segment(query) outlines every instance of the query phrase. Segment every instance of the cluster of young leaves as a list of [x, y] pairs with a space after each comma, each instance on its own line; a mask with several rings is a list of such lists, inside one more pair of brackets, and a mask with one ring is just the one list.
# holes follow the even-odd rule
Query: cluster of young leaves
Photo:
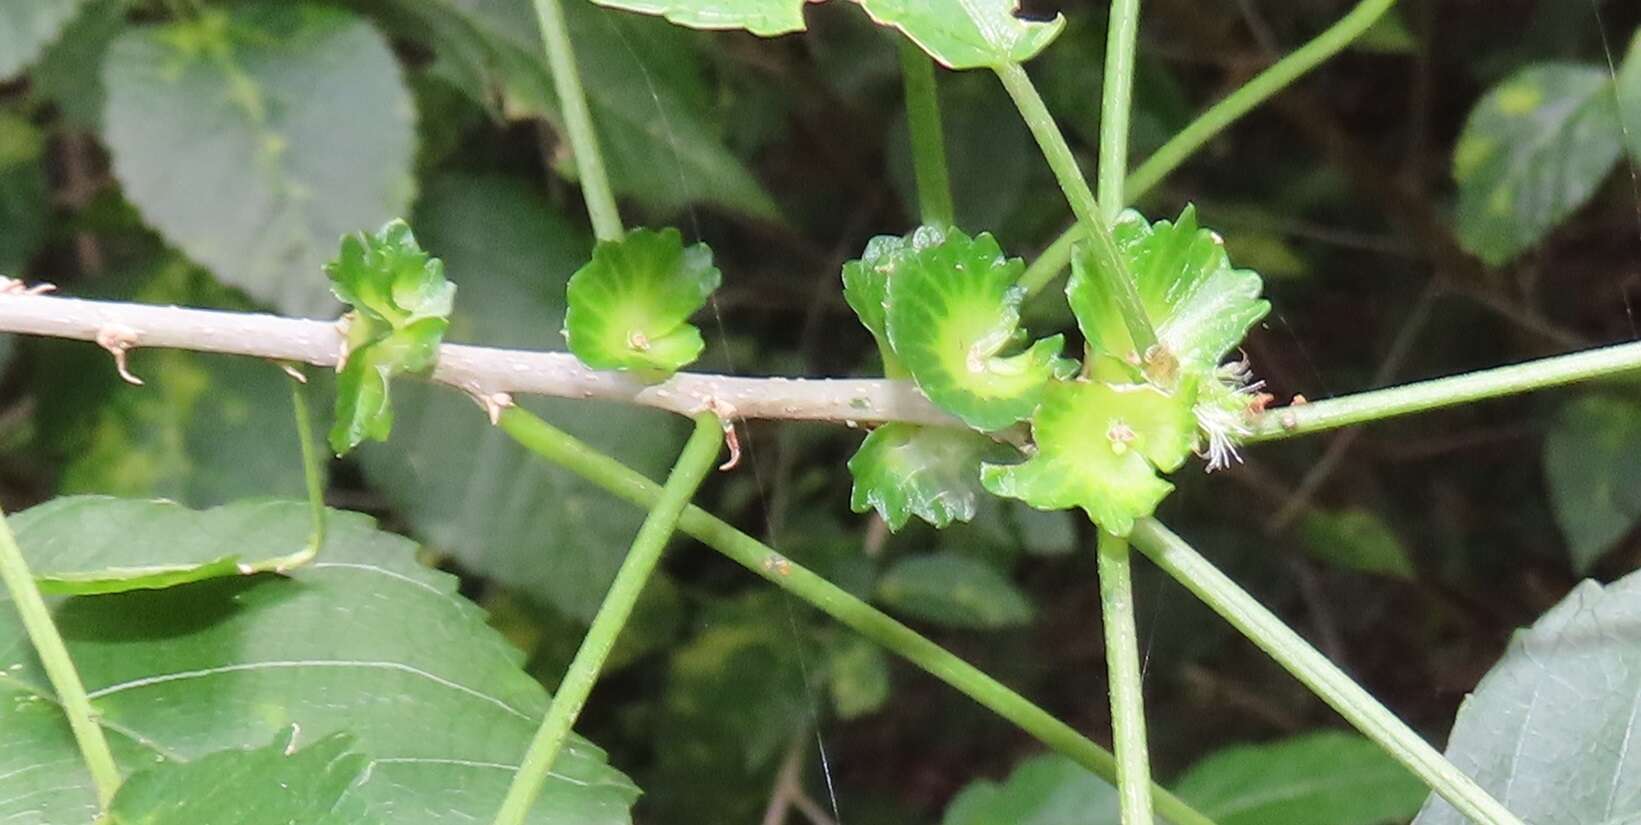
[[367, 438], [385, 442], [391, 432], [393, 417], [388, 383], [394, 375], [427, 373], [433, 368], [454, 302], [456, 286], [445, 279], [442, 262], [421, 250], [408, 224], [396, 218], [374, 234], [358, 233], [344, 237], [338, 257], [325, 267], [337, 298], [348, 304], [346, 353], [337, 383], [335, 420], [328, 440], [338, 456], [347, 453]]
[[[1244, 368], [1220, 363], [1268, 309], [1257, 273], [1233, 268], [1217, 235], [1197, 225], [1194, 210], [1188, 206], [1177, 221], [1152, 224], [1130, 210], [1112, 228], [1121, 254], [1133, 273], [1144, 310], [1157, 329], [1159, 344], [1143, 353], [1134, 345], [1109, 286], [1119, 274], [1102, 271], [1092, 255], [1077, 253], [1066, 295], [1087, 343], [1088, 359], [1079, 377], [1075, 363], [1059, 357], [1062, 336], [1039, 340], [1015, 354], [1005, 354], [1025, 342], [1019, 324], [1021, 262], [1005, 258], [989, 234], [972, 239], [958, 231], [925, 227], [904, 238], [876, 238], [843, 272], [846, 299], [879, 344], [888, 374], [907, 374], [930, 399], [976, 432], [895, 424], [872, 433], [849, 465], [856, 478], [852, 504], [858, 512], [874, 508], [897, 530], [913, 514], [939, 527], [972, 517], [979, 488], [1044, 509], [1080, 507], [1102, 528], [1123, 536], [1173, 488], [1157, 474], [1177, 470], [1205, 439], [1213, 462], [1225, 462], [1254, 399]], [[1007, 463], [1006, 450], [987, 435], [1030, 419], [1033, 447], [1024, 463]]]

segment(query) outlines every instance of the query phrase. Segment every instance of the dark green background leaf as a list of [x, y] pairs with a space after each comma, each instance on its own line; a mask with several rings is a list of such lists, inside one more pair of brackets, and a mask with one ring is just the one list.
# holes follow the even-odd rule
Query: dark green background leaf
[[1579, 573], [1585, 572], [1641, 520], [1641, 426], [1641, 404], [1593, 396], [1567, 404], [1544, 441], [1544, 468], [1553, 510], [1566, 538], [1573, 567]]
[[878, 600], [891, 608], [916, 618], [948, 626], [978, 629], [996, 629], [1029, 624], [1035, 612], [1031, 602], [1004, 574], [985, 562], [955, 553], [943, 552], [904, 558], [893, 564], [878, 582], [876, 594]]
[[333, 8], [296, 3], [241, 5], [229, 13], [210, 8], [198, 20], [132, 29], [116, 39], [103, 72], [108, 94], [104, 134], [125, 194], [163, 235], [221, 279], [288, 313], [325, 317], [337, 311], [320, 271], [344, 233], [375, 228], [405, 211], [413, 191], [414, 110], [395, 59], [381, 35], [362, 20]]
[[942, 825], [1114, 825], [1119, 822], [1117, 793], [1111, 785], [1065, 757], [1055, 754], [1045, 754], [1023, 761], [1003, 783], [981, 780], [973, 782], [955, 797], [946, 810]]
[[1192, 766], [1174, 785], [1175, 793], [1220, 825], [1372, 825], [1405, 820], [1416, 812], [1427, 791], [1422, 783], [1376, 745], [1355, 733], [1327, 731], [1307, 734], [1267, 744], [1238, 746], [1221, 750]]

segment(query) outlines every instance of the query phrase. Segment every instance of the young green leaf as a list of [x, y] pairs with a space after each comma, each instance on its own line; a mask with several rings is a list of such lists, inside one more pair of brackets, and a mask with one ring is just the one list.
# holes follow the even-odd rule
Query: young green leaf
[[939, 406], [978, 430], [998, 430], [1031, 416], [1051, 378], [1068, 376], [1076, 365], [1058, 357], [1063, 346], [1062, 335], [1036, 341], [1026, 351], [1006, 357], [1000, 354], [1024, 334], [1017, 324], [1024, 290], [1014, 284], [1024, 267], [1020, 259], [1006, 259], [993, 237], [984, 233], [972, 239], [953, 228], [938, 244], [918, 248], [915, 244], [896, 264], [887, 284], [886, 332], [894, 351], [923, 392]]
[[355, 792], [372, 764], [370, 758], [353, 750], [353, 737], [343, 733], [332, 734], [298, 748], [299, 728], [291, 727], [278, 733], [270, 745], [252, 749], [232, 749], [210, 753], [190, 762], [165, 762], [134, 774], [124, 781], [110, 808], [116, 825], [200, 825], [204, 823], [234, 823], [238, 825], [373, 825], [382, 821]]
[[397, 373], [426, 373], [433, 368], [453, 304], [456, 287], [445, 279], [442, 262], [427, 255], [418, 245], [407, 223], [396, 218], [373, 235], [359, 233], [344, 237], [338, 257], [325, 266], [337, 297], [354, 308], [348, 317], [347, 355], [337, 383], [336, 421], [330, 433], [330, 444], [338, 455], [346, 453], [367, 438], [385, 441], [393, 425], [388, 380]]
[[644, 377], [659, 380], [695, 360], [705, 346], [699, 330], [686, 320], [701, 308], [722, 280], [706, 244], [684, 247], [679, 231], [669, 228], [658, 231], [642, 229], [631, 231], [622, 240], [598, 242], [591, 260], [572, 276], [567, 287], [568, 306], [563, 333], [573, 354], [592, 368], [633, 370]]
[[1006, 576], [990, 564], [969, 556], [944, 552], [905, 558], [895, 563], [878, 582], [876, 596], [884, 603], [921, 619], [946, 626], [976, 629], [998, 629], [1023, 625], [1031, 621], [1035, 611], [1029, 598]]
[[[285, 576], [268, 575], [199, 582], [187, 587], [55, 600], [51, 608], [122, 771], [128, 775], [164, 759], [191, 762], [226, 749], [264, 746], [279, 732], [298, 724], [304, 743], [343, 731], [375, 762], [354, 793], [387, 821], [439, 825], [490, 820], [547, 705], [546, 691], [520, 667], [522, 654], [486, 623], [483, 613], [456, 592], [456, 578], [423, 566], [413, 542], [378, 529], [373, 520], [355, 513], [330, 511], [322, 559]], [[0, 776], [1, 815], [26, 812], [25, 822], [90, 823], [95, 817], [96, 795], [42, 667], [27, 644], [16, 612], [0, 603]], [[627, 822], [639, 790], [594, 745], [577, 736], [554, 764], [554, 774], [529, 820], [530, 825], [609, 825]], [[34, 537], [64, 551], [121, 524], [88, 505], [79, 520], [58, 519], [51, 534]], [[308, 503], [292, 501], [268, 506], [283, 509], [280, 533], [299, 536], [311, 526]], [[253, 543], [257, 537], [236, 533], [226, 539]], [[437, 729], [406, 720], [440, 720]], [[160, 510], [174, 505], [137, 502]], [[197, 526], [180, 523], [180, 536]]]
[[1453, 160], [1453, 175], [1458, 184], [1457, 231], [1461, 244], [1491, 266], [1505, 265], [1542, 239], [1557, 225], [1590, 199], [1614, 168], [1623, 150], [1612, 81], [1606, 68], [1574, 64], [1542, 64], [1520, 70], [1488, 93], [1473, 109], [1459, 137]]
[[874, 429], [847, 464], [855, 479], [850, 504], [855, 513], [876, 509], [892, 530], [900, 530], [913, 515], [941, 529], [955, 521], [969, 521], [975, 516], [977, 500], [981, 493], [980, 470], [982, 459], [1008, 455], [1011, 451], [984, 435], [960, 429], [892, 423]]
[[1012, 465], [985, 464], [982, 469], [982, 485], [994, 494], [1019, 499], [1041, 510], [1081, 507], [1097, 525], [1112, 533], [1126, 537], [1136, 520], [1150, 515], [1173, 486], [1156, 474], [1176, 470], [1190, 453], [1197, 438], [1189, 404], [1148, 384], [1118, 385], [1089, 381], [1075, 381], [1050, 384], [1031, 425], [1038, 452], [1026, 462]]
[[664, 16], [666, 20], [677, 25], [709, 30], [740, 29], [756, 35], [767, 37], [803, 30], [805, 26], [802, 11], [806, 0], [593, 0], [599, 5], [623, 10]]
[[1223, 357], [1241, 342], [1250, 327], [1269, 311], [1269, 303], [1259, 298], [1263, 283], [1257, 273], [1233, 268], [1217, 234], [1198, 226], [1195, 209], [1187, 206], [1176, 222], [1160, 221], [1151, 225], [1137, 211], [1125, 211], [1112, 229], [1120, 250], [1136, 280], [1142, 304], [1156, 329], [1161, 352], [1138, 353], [1107, 286], [1112, 276], [1100, 268], [1096, 257], [1081, 248], [1073, 259], [1073, 273], [1065, 290], [1080, 327], [1099, 360], [1091, 366], [1094, 375], [1111, 380], [1129, 380], [1141, 374], [1167, 389], [1177, 385], [1182, 377], [1207, 378]]
[[860, 259], [847, 261], [842, 269], [845, 299], [876, 342], [884, 364], [885, 375], [892, 378], [905, 377], [906, 373], [895, 354], [886, 332], [886, 318], [889, 282], [894, 273], [917, 251], [940, 244], [945, 238], [945, 233], [938, 228], [925, 226], [904, 237], [894, 236], [878, 236], [870, 239]]
[[42, 593], [70, 595], [103, 594], [142, 589], [159, 589], [202, 580], [274, 570], [307, 544], [313, 525], [290, 521], [286, 503], [269, 501], [247, 501], [197, 512], [170, 501], [122, 499], [102, 496], [59, 497], [10, 518], [10, 523]]
[[951, 69], [991, 68], [1010, 63], [1024, 63], [1052, 42], [1065, 25], [1065, 17], [1058, 15], [1047, 21], [1026, 20], [1016, 16], [1019, 0], [857, 0], [876, 23], [897, 28], [937, 61]]

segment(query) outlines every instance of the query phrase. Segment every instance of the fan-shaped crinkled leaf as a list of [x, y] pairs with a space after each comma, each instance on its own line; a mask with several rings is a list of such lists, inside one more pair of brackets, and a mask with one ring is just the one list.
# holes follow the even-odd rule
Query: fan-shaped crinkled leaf
[[1050, 384], [1032, 423], [1037, 453], [1024, 463], [1011, 465], [985, 464], [982, 469], [983, 486], [994, 494], [1020, 499], [1036, 508], [1048, 510], [1080, 506], [1097, 525], [1114, 534], [1126, 537], [1137, 519], [1148, 516], [1173, 487], [1156, 473], [1176, 470], [1190, 453], [1195, 441], [1195, 424], [1189, 404], [1150, 385], [1115, 385], [1085, 380]]
[[1018, 0], [857, 0], [877, 24], [896, 27], [937, 61], [951, 69], [991, 68], [1010, 63], [1023, 63], [1045, 48], [1064, 28], [1065, 18], [1059, 15], [1048, 21], [1025, 20], [1017, 16]]
[[980, 559], [948, 552], [904, 558], [891, 566], [877, 583], [876, 597], [882, 602], [921, 619], [946, 626], [980, 629], [994, 629], [1024, 625], [1031, 621], [1034, 611], [1031, 601], [998, 569]]
[[33, 62], [61, 33], [75, 15], [84, 0], [8, 0], [0, 6], [0, 81], [9, 80]]
[[1219, 825], [1380, 825], [1391, 822], [1404, 822], [1415, 813], [1428, 791], [1418, 779], [1382, 749], [1362, 736], [1341, 731], [1318, 731], [1266, 744], [1233, 746], [1214, 753], [1189, 768], [1174, 786], [1176, 794]]
[[[1581, 583], [1529, 628], [1516, 632], [1502, 658], [1460, 706], [1445, 755], [1524, 822], [1536, 825], [1611, 825], [1641, 821], [1641, 753], [1634, 745], [1638, 704], [1641, 700], [1641, 636], [1633, 632], [1641, 623], [1641, 574], [1633, 573], [1612, 584]], [[1431, 795], [1413, 825], [1462, 825], [1470, 821], [1439, 797]]]
[[419, 246], [405, 221], [394, 219], [373, 235], [358, 233], [343, 237], [339, 256], [325, 267], [337, 297], [352, 306], [347, 333], [348, 352], [337, 383], [336, 419], [330, 433], [331, 447], [339, 455], [347, 452], [367, 438], [386, 441], [393, 423], [388, 381], [398, 373], [426, 373], [433, 368], [454, 301], [455, 285], [445, 280], [442, 262], [426, 254]]
[[362, 19], [334, 7], [295, 3], [254, 3], [206, 9], [194, 19], [129, 29], [114, 42], [103, 66], [107, 92], [103, 132], [122, 191], [161, 234], [219, 278], [289, 313], [330, 316], [336, 308], [319, 273], [343, 233], [378, 225], [405, 211], [413, 193], [414, 111], [397, 62], [383, 37]]
[[1492, 266], [1505, 265], [1544, 238], [1556, 226], [1589, 200], [1613, 169], [1623, 150], [1611, 78], [1606, 68], [1574, 64], [1542, 64], [1520, 70], [1488, 93], [1471, 112], [1456, 144], [1452, 171], [1458, 184], [1457, 233], [1462, 246]]
[[886, 317], [889, 281], [896, 270], [917, 251], [940, 244], [946, 237], [940, 228], [924, 226], [905, 236], [878, 236], [870, 239], [860, 259], [847, 261], [841, 269], [845, 299], [877, 343], [887, 377], [903, 377], [907, 374], [894, 353], [886, 331]]
[[167, 762], [138, 772], [124, 781], [109, 810], [116, 825], [287, 825], [375, 825], [383, 821], [372, 813], [355, 792], [371, 765], [370, 757], [352, 750], [353, 738], [345, 733], [334, 733], [310, 744], [298, 743], [299, 728], [291, 727], [277, 734], [271, 744], [258, 748], [217, 751], [190, 762]]
[[[332, 510], [327, 541], [317, 561], [292, 573], [205, 581], [182, 587], [57, 600], [51, 610], [125, 774], [165, 761], [191, 762], [226, 749], [265, 746], [278, 732], [297, 725], [302, 741], [317, 741], [336, 732], [350, 733], [371, 761], [367, 777], [353, 793], [384, 821], [438, 825], [487, 821], [494, 815], [546, 706], [546, 694], [520, 667], [519, 653], [485, 623], [482, 613], [456, 593], [456, 579], [418, 564], [415, 544], [377, 529], [369, 517]], [[97, 800], [65, 719], [10, 602], [0, 599], [0, 820], [27, 825], [92, 822]], [[623, 825], [638, 791], [627, 778], [607, 765], [603, 752], [577, 737], [559, 757], [543, 797], [530, 813], [531, 825]], [[127, 514], [124, 504], [86, 504], [82, 519], [59, 521], [54, 535], [33, 537], [67, 548], [110, 528], [102, 512]], [[302, 536], [310, 519], [306, 502], [242, 504], [222, 508], [283, 507], [282, 534]], [[140, 559], [154, 548], [131, 544], [126, 553]], [[178, 509], [174, 504], [147, 502], [154, 509]]]
[[983, 493], [979, 476], [982, 459], [1008, 455], [1012, 451], [979, 433], [952, 428], [893, 423], [872, 430], [848, 464], [854, 479], [851, 506], [856, 513], [875, 508], [892, 530], [900, 530], [913, 515], [941, 529], [955, 521], [969, 521], [975, 515], [977, 498]]
[[1031, 416], [1051, 378], [1067, 376], [1076, 366], [1058, 357], [1064, 344], [1061, 335], [1037, 341], [1024, 351], [1008, 357], [1000, 354], [1024, 334], [1017, 324], [1024, 290], [1014, 284], [1024, 267], [1019, 259], [1005, 259], [996, 241], [985, 232], [973, 239], [952, 228], [938, 244], [912, 249], [897, 261], [887, 285], [886, 331], [895, 353], [923, 392], [938, 406], [979, 430], [998, 430]]
[[57, 594], [106, 594], [138, 589], [156, 589], [212, 578], [269, 571], [278, 568], [307, 545], [314, 525], [290, 521], [288, 507], [280, 501], [243, 502], [235, 506], [196, 511], [162, 501], [86, 496], [56, 498], [9, 519], [30, 569], [43, 592]]
[[1065, 292], [1086, 338], [1099, 355], [1108, 360], [1096, 365], [1094, 374], [1113, 379], [1143, 364], [1150, 378], [1169, 377], [1166, 373], [1204, 378], [1241, 342], [1250, 327], [1269, 311], [1269, 303], [1259, 298], [1263, 282], [1255, 272], [1233, 269], [1218, 235], [1198, 226], [1194, 209], [1188, 206], [1176, 222], [1162, 221], [1152, 224], [1136, 211], [1125, 211], [1112, 229], [1120, 251], [1136, 281], [1141, 302], [1155, 328], [1167, 360], [1159, 377], [1155, 354], [1137, 352], [1108, 286], [1111, 277], [1084, 248], [1073, 257], [1073, 272]]
[[686, 319], [701, 309], [721, 281], [721, 274], [712, 264], [711, 250], [703, 243], [685, 247], [676, 228], [657, 231], [642, 229], [632, 231], [619, 241], [599, 241], [590, 261], [571, 276], [566, 289], [568, 306], [564, 323], [564, 336], [573, 354], [594, 369], [626, 369], [659, 379], [696, 360], [705, 345], [699, 330]]
[[702, 29], [740, 29], [765, 37], [803, 30], [805, 26], [802, 11], [806, 0], [593, 0], [601, 6], [662, 16], [670, 22], [678, 25]]

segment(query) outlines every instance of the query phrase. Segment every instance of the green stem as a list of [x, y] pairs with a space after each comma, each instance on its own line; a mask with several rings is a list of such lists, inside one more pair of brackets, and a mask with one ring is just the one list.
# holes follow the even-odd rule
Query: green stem
[[106, 812], [121, 782], [121, 776], [83, 684], [13, 534], [0, 512], [0, 575], [57, 696], [93, 782], [100, 808]]
[[[902, 657], [1006, 719], [1051, 748], [1111, 782], [1116, 779], [1116, 764], [1113, 755], [999, 682], [908, 627], [698, 507], [689, 506], [678, 521], [679, 529], [890, 651]], [[616, 496], [642, 507], [652, 507], [662, 494], [661, 488], [648, 478], [529, 413], [515, 408], [502, 416], [500, 424], [507, 433], [532, 452], [584, 478]], [[1212, 821], [1160, 787], [1152, 786], [1155, 809], [1176, 825], [1212, 825]]]
[[1110, 281], [1109, 287], [1138, 353], [1147, 353], [1158, 343], [1154, 330], [1140, 300], [1135, 280], [1119, 250], [1098, 202], [1084, 177], [1068, 144], [1023, 67], [1007, 62], [994, 69], [1037, 141], [1077, 218], [1078, 228], [1087, 239], [1098, 264]]
[[1466, 816], [1483, 825], [1522, 825], [1521, 821], [1336, 666], [1172, 532], [1154, 520], [1145, 519], [1136, 526], [1130, 538], [1139, 549], [1361, 731]]
[[1123, 825], [1151, 825], [1153, 818], [1150, 789], [1151, 784], [1143, 703], [1142, 681], [1134, 613], [1128, 541], [1101, 530], [1098, 541], [1098, 571], [1106, 646], [1114, 747], [1117, 764], [1117, 785], [1121, 802], [1121, 821]]
[[1641, 370], [1641, 342], [1633, 342], [1356, 394], [1328, 400], [1270, 410], [1255, 418], [1252, 435], [1242, 440], [1250, 443], [1288, 438], [1403, 415]]
[[921, 222], [927, 225], [950, 226], [954, 224], [955, 214], [946, 156], [934, 62], [907, 38], [896, 36], [904, 86], [906, 112], [919, 205]]
[[612, 191], [578, 71], [560, 0], [533, 0], [543, 39], [548, 66], [551, 73], [565, 130], [573, 152], [584, 197], [596, 239], [602, 241], [620, 240], [624, 233], [619, 211]]
[[[706, 411], [695, 416], [695, 430], [677, 460], [664, 488], [660, 490], [578, 649], [517, 772], [495, 820], [495, 825], [522, 825], [588, 697], [676, 527], [681, 513], [714, 465], [724, 442], [724, 427], [716, 415]], [[501, 423], [511, 431], [507, 420], [531, 415], [514, 407], [503, 413]]]
[[324, 499], [323, 465], [314, 435], [303, 383], [293, 380], [291, 386], [293, 409], [299, 441], [306, 495], [310, 506], [312, 527], [307, 545], [298, 551], [273, 561], [268, 569], [282, 573], [313, 561], [325, 540], [327, 529], [327, 516]]
[[[1357, 6], [1325, 31], [1259, 74], [1250, 81], [1200, 115], [1141, 164], [1127, 179], [1124, 196], [1119, 202], [1124, 205], [1135, 202], [1234, 122], [1343, 49], [1368, 31], [1398, 0], [1362, 0]], [[1041, 290], [1069, 265], [1077, 229], [1069, 228], [1030, 265], [1020, 281], [1030, 295]], [[1102, 187], [1102, 203], [1108, 199]]]
[[1140, 0], [1113, 0], [1110, 10], [1100, 128], [1098, 179], [1098, 199], [1103, 208], [1102, 215], [1107, 225], [1113, 224], [1127, 202], [1124, 192], [1124, 180], [1127, 173], [1131, 106]]

